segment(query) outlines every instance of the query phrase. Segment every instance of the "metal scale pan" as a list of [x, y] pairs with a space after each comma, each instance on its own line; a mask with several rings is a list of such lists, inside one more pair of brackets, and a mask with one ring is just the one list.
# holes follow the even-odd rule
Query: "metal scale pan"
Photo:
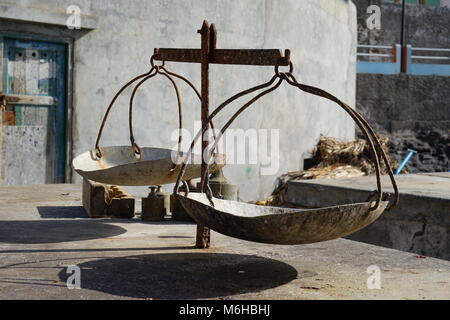
[[[173, 169], [172, 152], [176, 153], [177, 151], [167, 149], [146, 147], [142, 147], [140, 158], [136, 157], [133, 147], [129, 146], [114, 146], [110, 147], [101, 147], [102, 155], [101, 159], [95, 156], [96, 150], [88, 151], [76, 157], [73, 161], [73, 166], [74, 170], [86, 179], [108, 184], [128, 186], [137, 186], [160, 185], [172, 183], [176, 182], [180, 167], [179, 165]], [[192, 179], [201, 177], [201, 155], [194, 155], [186, 171], [186, 179]], [[215, 163], [210, 167], [209, 173], [217, 171], [224, 166], [225, 158], [223, 155], [217, 155], [214, 159]], [[179, 156], [183, 157], [185, 153], [180, 153]]]
[[[115, 95], [106, 111], [98, 133], [95, 149], [83, 153], [77, 156], [72, 163], [74, 170], [86, 179], [109, 184], [128, 186], [142, 186], [167, 184], [176, 182], [181, 165], [174, 165], [186, 155], [180, 149], [182, 138], [182, 117], [181, 100], [178, 89], [173, 77], [179, 78], [188, 84], [195, 92], [198, 98], [201, 99], [199, 92], [187, 79], [166, 69], [163, 64], [159, 66], [155, 65], [152, 56], [151, 63], [152, 67], [149, 71], [134, 78], [124, 85]], [[132, 115], [133, 101], [138, 88], [145, 82], [158, 74], [164, 76], [171, 82], [175, 90], [178, 104], [179, 128], [178, 150], [150, 147], [140, 147], [135, 143], [132, 124]], [[138, 80], [140, 80], [134, 88], [131, 95], [129, 105], [129, 116], [130, 146], [119, 146], [99, 147], [99, 143], [104, 126], [110, 111], [116, 100], [124, 90]], [[192, 179], [201, 177], [201, 155], [192, 155], [186, 170], [186, 179]], [[215, 154], [213, 163], [209, 169], [210, 173], [217, 171], [225, 165], [225, 155]]]
[[210, 203], [205, 193], [191, 193], [186, 196], [177, 195], [182, 205], [195, 221], [225, 235], [245, 240], [271, 244], [285, 244], [290, 245], [311, 243], [329, 240], [345, 236], [365, 227], [377, 219], [383, 212], [389, 203], [385, 201], [381, 202], [379, 208], [375, 210], [369, 211], [370, 203], [359, 203], [315, 209], [297, 209], [261, 206], [240, 202], [213, 198], [214, 207]]
[[[335, 102], [349, 114], [360, 128], [371, 148], [376, 171], [377, 187], [375, 200], [361, 203], [354, 203], [321, 208], [307, 209], [297, 209], [262, 206], [214, 198], [206, 183], [203, 188], [204, 193], [177, 193], [180, 182], [186, 183], [182, 179], [186, 167], [182, 167], [176, 184], [174, 188], [174, 193], [188, 213], [200, 224], [220, 233], [240, 239], [264, 243], [293, 245], [310, 243], [335, 239], [355, 232], [375, 221], [384, 211], [392, 209], [398, 202], [398, 191], [388, 159], [374, 131], [359, 113], [332, 95], [320, 89], [298, 83], [292, 73], [292, 64], [289, 72], [281, 73], [276, 67], [274, 77], [267, 83], [247, 90], [237, 94], [220, 105], [210, 116], [209, 121], [221, 110], [232, 101], [244, 95], [269, 86], [278, 78], [278, 83], [257, 95], [237, 111], [224, 126], [215, 142], [217, 141], [237, 116], [262, 96], [276, 89], [283, 81], [305, 92], [320, 96]], [[383, 161], [395, 192], [393, 203], [384, 200], [380, 176], [380, 156]], [[190, 152], [201, 133], [199, 132], [191, 145]], [[206, 131], [204, 126], [201, 132]]]

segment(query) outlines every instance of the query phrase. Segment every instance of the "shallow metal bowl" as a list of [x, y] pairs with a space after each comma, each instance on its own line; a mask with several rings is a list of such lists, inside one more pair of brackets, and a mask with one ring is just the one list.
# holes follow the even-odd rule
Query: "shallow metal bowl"
[[348, 235], [368, 225], [377, 219], [385, 209], [389, 202], [382, 202], [377, 210], [369, 211], [371, 203], [367, 202], [312, 209], [281, 208], [277, 207], [260, 206], [241, 202], [213, 198], [214, 208], [210, 203], [205, 194], [201, 193], [189, 193], [187, 197], [179, 193], [177, 197], [186, 211], [190, 214], [195, 221], [225, 235], [245, 240], [271, 244], [285, 244], [290, 245], [311, 243], [335, 239]]
[[[160, 185], [172, 183], [176, 182], [179, 170], [181, 166], [180, 164], [172, 171], [173, 164], [171, 155], [173, 151], [169, 149], [142, 147], [140, 158], [136, 157], [132, 146], [114, 146], [112, 147], [102, 147], [101, 151], [103, 155], [99, 159], [95, 154], [95, 150], [88, 151], [77, 156], [73, 161], [73, 167], [75, 171], [85, 178], [102, 183], [125, 186], [137, 186]], [[193, 155], [189, 164], [187, 165], [186, 172], [183, 179], [187, 180], [201, 177], [201, 156], [197, 155]], [[214, 172], [224, 166], [225, 162], [225, 156], [220, 154], [213, 157], [214, 164], [209, 166], [209, 172]], [[180, 153], [180, 159], [184, 159], [185, 153]]]

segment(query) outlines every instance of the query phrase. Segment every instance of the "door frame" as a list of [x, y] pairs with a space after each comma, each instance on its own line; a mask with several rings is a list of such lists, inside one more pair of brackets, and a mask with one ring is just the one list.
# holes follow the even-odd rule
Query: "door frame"
[[[65, 166], [64, 183], [68, 183], [72, 182], [73, 171], [71, 165], [73, 157], [73, 75], [73, 56], [75, 39], [63, 35], [59, 36], [48, 34], [33, 33], [30, 29], [33, 29], [25, 24], [23, 30], [13, 31], [5, 31], [0, 28], [0, 92], [3, 88], [3, 65], [4, 61], [3, 52], [3, 38], [8, 37], [26, 40], [30, 40], [52, 42], [58, 43], [66, 45], [66, 57], [65, 76], [66, 88], [65, 96], [66, 100], [65, 133]], [[0, 160], [0, 182], [3, 181], [4, 175], [4, 168], [1, 158]], [[2, 145], [2, 137], [0, 137], [0, 148]]]

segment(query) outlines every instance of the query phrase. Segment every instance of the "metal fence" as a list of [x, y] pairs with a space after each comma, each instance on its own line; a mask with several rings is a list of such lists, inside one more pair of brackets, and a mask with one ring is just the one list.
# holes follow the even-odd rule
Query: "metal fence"
[[357, 73], [369, 73], [392, 74], [396, 74], [401, 72], [401, 47], [399, 44], [395, 44], [391, 46], [371, 45], [358, 45], [357, 58]]
[[450, 49], [438, 48], [417, 48], [407, 45], [406, 48], [406, 74], [423, 75], [431, 75], [450, 76]]
[[[391, 46], [373, 45], [358, 45], [357, 56], [357, 73], [396, 74], [402, 72], [415, 75], [429, 75], [450, 76], [450, 49], [442, 48], [425, 48], [415, 47], [408, 45], [404, 48], [402, 56], [402, 50], [400, 44], [395, 44]], [[402, 69], [402, 59], [404, 60]]]

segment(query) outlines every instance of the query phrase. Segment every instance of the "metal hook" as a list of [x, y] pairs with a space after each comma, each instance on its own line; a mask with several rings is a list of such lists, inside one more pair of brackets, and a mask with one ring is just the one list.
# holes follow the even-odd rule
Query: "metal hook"
[[215, 205], [213, 201], [213, 195], [212, 190], [209, 184], [206, 184], [205, 187], [205, 193], [212, 207], [215, 207]]
[[[291, 74], [292, 74], [293, 70], [293, 64], [291, 60], [289, 63], [289, 71], [286, 73]], [[279, 67], [279, 65], [275, 65], [275, 74], [278, 76], [280, 76]]]
[[103, 154], [100, 149], [100, 147], [96, 147], [95, 152], [96, 155], [99, 159], [102, 158]]
[[139, 146], [133, 141], [132, 143], [132, 147], [135, 154], [135, 155], [140, 156], [141, 154], [141, 150]]
[[160, 67], [164, 67], [165, 65], [165, 61], [163, 60], [161, 65], [155, 65], [154, 60], [156, 57], [156, 55], [152, 55], [150, 61], [151, 66], [156, 69], [157, 72], [159, 72]]
[[[186, 190], [185, 192], [185, 196], [187, 196], [188, 195], [190, 191], [189, 189], [189, 185], [185, 180], [181, 180], [180, 179], [181, 185], [182, 183]], [[180, 190], [179, 192], [179, 188], [177, 185], [175, 189], [174, 187], [173, 194], [176, 195], [174, 194], [179, 194]]]
[[181, 181], [186, 190], [185, 192], [185, 196], [188, 196], [189, 192], [190, 192], [188, 183], [184, 180]]

